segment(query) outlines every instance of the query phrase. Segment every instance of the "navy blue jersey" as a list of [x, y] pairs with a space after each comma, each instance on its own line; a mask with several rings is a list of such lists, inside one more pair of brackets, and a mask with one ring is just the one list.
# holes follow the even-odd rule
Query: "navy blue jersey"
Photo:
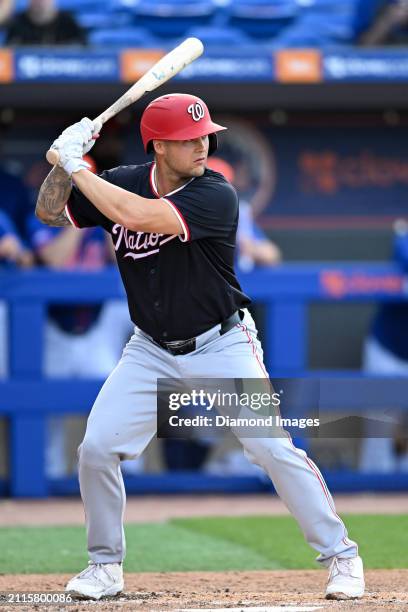
[[[138, 327], [157, 340], [167, 341], [187, 339], [198, 335], [231, 316], [234, 311], [249, 304], [250, 300], [242, 291], [234, 272], [234, 255], [238, 217], [238, 198], [235, 190], [221, 174], [206, 169], [204, 175], [190, 180], [183, 186], [163, 197], [179, 218], [183, 231], [178, 235], [168, 235], [131, 231], [107, 218], [74, 186], [66, 210], [71, 222], [78, 227], [88, 227], [99, 225], [111, 234], [120, 271], [127, 295], [131, 318]], [[111, 183], [146, 198], [158, 198], [155, 179], [155, 162], [137, 166], [124, 166], [103, 172], [100, 176]]]

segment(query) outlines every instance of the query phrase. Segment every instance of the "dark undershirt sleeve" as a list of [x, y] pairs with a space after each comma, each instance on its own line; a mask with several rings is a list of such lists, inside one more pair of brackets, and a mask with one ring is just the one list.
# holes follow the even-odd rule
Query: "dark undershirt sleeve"
[[200, 181], [194, 181], [179, 193], [163, 198], [172, 204], [182, 223], [185, 236], [184, 241], [208, 238], [225, 238], [230, 234], [237, 222], [238, 210], [238, 199], [235, 189], [227, 181], [216, 181], [211, 178], [204, 178]]

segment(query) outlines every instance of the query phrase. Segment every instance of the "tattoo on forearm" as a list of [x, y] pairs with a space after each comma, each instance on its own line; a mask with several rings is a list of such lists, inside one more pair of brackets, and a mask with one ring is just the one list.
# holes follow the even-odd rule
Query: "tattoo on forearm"
[[71, 224], [65, 212], [64, 208], [63, 211], [59, 214], [53, 217], [51, 225], [53, 226], [57, 226], [61, 227], [66, 226], [70, 226]]
[[62, 168], [55, 166], [48, 175], [41, 186], [36, 205], [36, 215], [46, 224], [60, 226], [71, 225], [65, 214], [64, 209], [66, 203], [69, 197], [72, 187], [72, 180]]

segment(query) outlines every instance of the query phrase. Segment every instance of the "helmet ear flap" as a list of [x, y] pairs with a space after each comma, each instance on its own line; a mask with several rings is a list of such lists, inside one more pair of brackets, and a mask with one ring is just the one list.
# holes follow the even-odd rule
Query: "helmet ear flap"
[[217, 135], [216, 133], [212, 133], [208, 135], [209, 141], [209, 148], [208, 153], [209, 157], [211, 155], [217, 150], [218, 146], [218, 140]]

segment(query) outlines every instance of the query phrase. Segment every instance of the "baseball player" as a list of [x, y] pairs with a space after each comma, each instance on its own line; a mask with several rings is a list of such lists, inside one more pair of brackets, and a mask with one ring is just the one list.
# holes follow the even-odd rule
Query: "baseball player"
[[[60, 165], [52, 170], [41, 187], [35, 213], [46, 224], [60, 226], [71, 224], [78, 228], [101, 226], [111, 235], [135, 330], [118, 364], [102, 387], [89, 416], [86, 433], [78, 452], [80, 490], [85, 509], [90, 562], [87, 568], [68, 582], [66, 590], [78, 596], [96, 599], [121, 592], [124, 587], [122, 564], [125, 556], [124, 522], [125, 492], [120, 467], [120, 460], [139, 457], [156, 432], [156, 402], [157, 378], [266, 378], [262, 349], [253, 320], [246, 308], [250, 302], [237, 281], [233, 267], [235, 240], [238, 217], [238, 200], [235, 190], [222, 175], [206, 168], [207, 157], [217, 149], [217, 133], [225, 128], [213, 122], [205, 102], [193, 95], [173, 94], [157, 98], [146, 107], [141, 120], [141, 131], [145, 152], [154, 154], [154, 162], [133, 166], [121, 166], [96, 176], [89, 171], [82, 157], [91, 147], [101, 127], [86, 118], [66, 129], [54, 143], [60, 154]], [[247, 457], [266, 471], [280, 496], [298, 522], [306, 539], [319, 553], [317, 561], [330, 568], [326, 596], [335, 599], [361, 598], [364, 592], [363, 566], [356, 543], [350, 540], [320, 472], [304, 451], [297, 449], [288, 437], [241, 438]]]

